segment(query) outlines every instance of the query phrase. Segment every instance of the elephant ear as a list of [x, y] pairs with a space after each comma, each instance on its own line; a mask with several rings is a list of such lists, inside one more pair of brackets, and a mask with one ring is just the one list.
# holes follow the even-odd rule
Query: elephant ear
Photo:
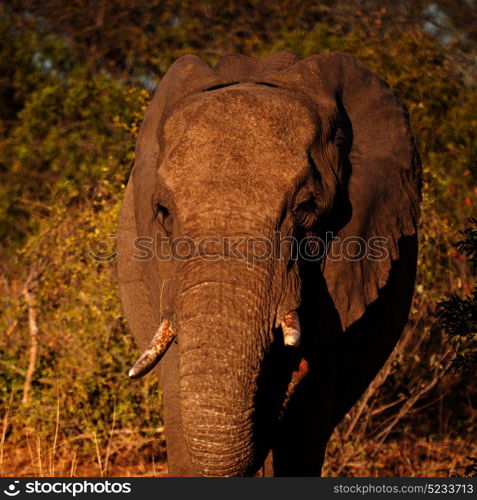
[[[335, 142], [340, 160], [337, 177], [341, 179], [342, 197], [338, 196], [333, 211], [341, 216], [345, 213], [346, 219], [335, 219], [334, 235], [338, 237], [330, 245], [323, 272], [328, 291], [338, 313], [342, 329], [346, 329], [363, 315], [368, 304], [377, 299], [379, 291], [387, 283], [393, 260], [399, 259], [399, 240], [404, 237], [415, 235], [419, 211], [421, 179], [421, 164], [413, 142], [407, 109], [394, 95], [387, 84], [350, 55], [335, 52], [313, 56], [298, 63], [283, 78], [301, 88], [316, 105], [320, 116], [332, 113], [338, 126]], [[352, 240], [366, 243], [368, 251], [353, 259], [343, 251]], [[378, 237], [384, 255], [369, 253], [370, 244], [376, 245]], [[353, 244], [348, 247], [354, 255]], [[318, 166], [320, 158], [313, 158]]]
[[[118, 236], [118, 251], [119, 255], [118, 272], [121, 300], [132, 331], [142, 347], [149, 342], [160, 323], [160, 296], [164, 277], [158, 276], [156, 259], [140, 260], [135, 257], [143, 252], [135, 249], [139, 238], [154, 238], [153, 199], [161, 151], [159, 138], [162, 120], [172, 107], [188, 95], [216, 85], [224, 84], [224, 80], [215, 73], [209, 66], [196, 56], [184, 56], [176, 61], [170, 68], [160, 83], [150, 104], [141, 127], [136, 147], [135, 162], [126, 191], [120, 216]], [[152, 248], [151, 242], [140, 245]]]

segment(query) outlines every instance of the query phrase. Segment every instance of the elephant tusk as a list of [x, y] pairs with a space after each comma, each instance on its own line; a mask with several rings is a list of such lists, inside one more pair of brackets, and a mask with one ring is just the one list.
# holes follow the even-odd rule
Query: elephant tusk
[[135, 379], [141, 377], [150, 372], [163, 356], [172, 342], [175, 336], [170, 323], [168, 320], [164, 320], [161, 324], [147, 348], [129, 371], [128, 374], [130, 378]]
[[300, 345], [301, 335], [301, 330], [300, 323], [298, 315], [296, 311], [291, 311], [285, 315], [281, 323], [282, 331], [283, 331], [284, 345], [288, 346], [297, 347]]

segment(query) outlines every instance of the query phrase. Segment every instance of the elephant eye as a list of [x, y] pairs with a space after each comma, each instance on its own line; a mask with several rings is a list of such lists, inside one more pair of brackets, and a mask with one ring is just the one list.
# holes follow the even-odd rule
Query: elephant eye
[[171, 215], [169, 211], [166, 207], [159, 203], [158, 203], [155, 208], [154, 218], [155, 218], [163, 228], [168, 235], [170, 235], [172, 231], [172, 219]]
[[312, 228], [316, 222], [318, 217], [318, 207], [315, 198], [310, 194], [300, 199], [293, 210], [293, 215], [297, 224], [304, 229], [308, 230]]
[[298, 225], [305, 229], [311, 229], [314, 225], [317, 219], [316, 206], [314, 203], [306, 203], [295, 209], [294, 214], [295, 220], [297, 221]]

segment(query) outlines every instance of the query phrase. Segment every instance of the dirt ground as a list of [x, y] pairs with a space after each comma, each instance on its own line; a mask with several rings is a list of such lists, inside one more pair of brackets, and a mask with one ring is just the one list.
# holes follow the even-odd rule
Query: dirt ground
[[[49, 452], [47, 447], [40, 442], [29, 440], [27, 446], [12, 446], [5, 443], [0, 460], [1, 476], [17, 476], [44, 477], [48, 476], [91, 477], [107, 476], [112, 477], [167, 477], [167, 465], [165, 445], [161, 440], [153, 442], [149, 439], [122, 439], [104, 451], [97, 446], [90, 455], [81, 451], [70, 443], [61, 443]], [[433, 477], [466, 476], [465, 469], [470, 463], [469, 456], [477, 456], [477, 445], [468, 443], [451, 441], [434, 441], [427, 439], [409, 440], [391, 441], [382, 445], [377, 454], [374, 443], [368, 442], [362, 449], [356, 450], [349, 449], [344, 452], [331, 443], [329, 447], [323, 470], [323, 476], [370, 477]]]

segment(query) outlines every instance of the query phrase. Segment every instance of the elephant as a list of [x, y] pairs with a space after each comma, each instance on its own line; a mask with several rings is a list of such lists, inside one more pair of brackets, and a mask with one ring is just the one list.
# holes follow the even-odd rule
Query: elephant
[[392, 352], [408, 320], [417, 267], [417, 228], [421, 190], [421, 164], [410, 126], [408, 111], [387, 84], [351, 55], [338, 52], [321, 53], [302, 59], [286, 50], [259, 59], [237, 54], [224, 57], [212, 68], [196, 55], [185, 55], [172, 64], [160, 82], [149, 105], [137, 139], [135, 161], [125, 192], [118, 230], [118, 278], [122, 305], [131, 331], [143, 353], [128, 375], [135, 379], [154, 369], [163, 392], [163, 412], [169, 476], [320, 476], [326, 447], [334, 428], [364, 392]]

